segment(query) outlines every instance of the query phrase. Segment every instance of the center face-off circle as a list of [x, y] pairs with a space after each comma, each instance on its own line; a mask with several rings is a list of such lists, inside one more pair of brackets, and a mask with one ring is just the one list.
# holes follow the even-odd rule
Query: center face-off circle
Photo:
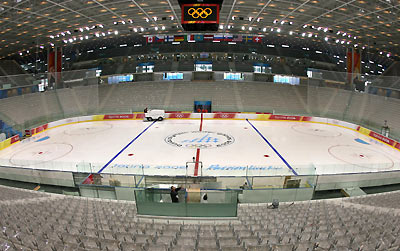
[[328, 151], [333, 157], [346, 163], [363, 168], [367, 169], [380, 170], [389, 170], [393, 168], [394, 164], [393, 160], [388, 156], [383, 153], [363, 147], [358, 146], [346, 145], [337, 145], [329, 148]]
[[52, 143], [46, 144], [31, 147], [21, 150], [10, 157], [9, 162], [14, 165], [23, 166], [35, 165], [55, 160], [63, 157], [70, 153], [73, 149], [73, 146], [71, 144], [61, 143]]
[[291, 128], [295, 131], [299, 133], [315, 136], [322, 137], [337, 137], [342, 135], [343, 134], [334, 130], [333, 130], [332, 126], [327, 125], [315, 124], [305, 123], [307, 124], [303, 124], [293, 125]]
[[222, 147], [227, 146], [234, 143], [235, 139], [231, 136], [223, 133], [206, 131], [193, 131], [189, 132], [183, 132], [172, 134], [165, 138], [165, 142], [169, 144], [177, 147], [193, 149], [198, 149], [196, 148], [202, 149]]

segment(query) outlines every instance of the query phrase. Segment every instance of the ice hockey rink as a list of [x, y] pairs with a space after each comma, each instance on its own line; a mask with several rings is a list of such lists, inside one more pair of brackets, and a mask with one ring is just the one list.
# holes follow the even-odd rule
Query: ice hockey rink
[[49, 129], [0, 151], [0, 165], [27, 168], [81, 172], [179, 176], [183, 175], [224, 176], [253, 176], [298, 175], [370, 172], [400, 170], [400, 152], [396, 149], [354, 130], [338, 126], [319, 123], [282, 121], [232, 120], [204, 119], [169, 119], [159, 122], [147, 122], [136, 120], [95, 121], [69, 124]]

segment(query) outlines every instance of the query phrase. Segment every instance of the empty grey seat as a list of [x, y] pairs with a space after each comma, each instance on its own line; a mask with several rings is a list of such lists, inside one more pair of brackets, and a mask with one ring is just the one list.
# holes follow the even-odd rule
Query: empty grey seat
[[191, 238], [181, 237], [176, 240], [176, 245], [183, 246], [191, 246], [195, 247], [197, 243], [197, 239], [195, 238]]
[[178, 251], [192, 251], [196, 250], [195, 246], [185, 245], [175, 245], [177, 246], [173, 246], [171, 249], [171, 250]]
[[218, 245], [216, 240], [215, 237], [201, 237], [201, 235], [198, 239], [197, 247], [200, 248], [218, 248]]
[[254, 246], [260, 244], [260, 241], [258, 237], [256, 236], [248, 236], [250, 237], [246, 237], [240, 238], [241, 245], [242, 243], [245, 247], [250, 246]]
[[144, 245], [142, 244], [135, 243], [129, 242], [121, 242], [120, 245], [120, 249], [123, 251], [138, 251], [143, 250]]
[[292, 244], [273, 244], [275, 245], [271, 245], [271, 250], [274, 251], [293, 251], [293, 250], [295, 246]]
[[232, 237], [228, 238], [219, 238], [218, 240], [218, 244], [221, 249], [236, 248], [240, 248], [244, 246], [240, 244], [240, 242], [235, 238]]
[[149, 235], [135, 235], [134, 238], [134, 243], [142, 244], [146, 244], [150, 242], [152, 242], [153, 236]]
[[149, 244], [146, 248], [147, 251], [169, 251], [170, 246], [169, 245], [161, 244]]
[[154, 242], [157, 244], [170, 246], [175, 243], [176, 237], [172, 236], [167, 236], [161, 235], [163, 236], [157, 236], [157, 238], [155, 238]]
[[270, 250], [270, 246], [267, 244], [262, 244], [258, 245], [249, 245], [246, 247], [247, 251], [267, 251], [267, 250], [269, 251]]
[[118, 232], [116, 233], [115, 234], [116, 240], [117, 240], [125, 242], [133, 242], [134, 238], [130, 233], [122, 233]]
[[115, 240], [108, 240], [100, 239], [99, 241], [99, 245], [100, 249], [105, 250], [118, 250], [120, 242]]

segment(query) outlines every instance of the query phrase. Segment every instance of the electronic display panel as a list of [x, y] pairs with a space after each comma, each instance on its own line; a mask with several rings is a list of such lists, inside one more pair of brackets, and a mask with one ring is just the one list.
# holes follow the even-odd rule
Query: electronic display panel
[[219, 12], [220, 6], [217, 4], [184, 4], [181, 6], [182, 14], [182, 24], [218, 24], [219, 22]]

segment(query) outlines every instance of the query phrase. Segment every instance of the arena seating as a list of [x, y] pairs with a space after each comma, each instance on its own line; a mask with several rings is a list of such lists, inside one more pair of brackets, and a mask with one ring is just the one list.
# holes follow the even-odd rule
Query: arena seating
[[273, 83], [251, 82], [246, 83], [241, 83], [236, 86], [238, 86], [242, 104], [248, 112], [252, 111], [261, 112], [271, 112], [287, 114], [291, 111], [295, 114], [306, 114], [307, 94], [307, 89], [301, 86], [292, 86]]
[[216, 71], [230, 71], [228, 61], [220, 61], [216, 60], [214, 61], [213, 62], [213, 70]]
[[193, 71], [194, 69], [194, 60], [180, 60], [179, 63], [178, 70], [181, 71]]
[[65, 117], [69, 117], [83, 115], [87, 115], [96, 113], [99, 105], [98, 86], [89, 86], [87, 87], [78, 87], [61, 89], [56, 92]]
[[166, 61], [164, 61], [160, 60], [155, 63], [154, 71], [157, 72], [167, 72], [172, 71], [172, 63], [169, 61], [164, 60]]
[[158, 108], [163, 107], [165, 98], [168, 90], [169, 84], [167, 83], [160, 84], [156, 82], [136, 82], [138, 83], [125, 84], [121, 85], [103, 86], [99, 87], [99, 112], [105, 113], [108, 112], [121, 112], [142, 111], [145, 107], [154, 108]]
[[[198, 82], [183, 82], [177, 81], [173, 83], [172, 97], [169, 102], [169, 106], [172, 108], [177, 108], [184, 104], [183, 110], [193, 110], [193, 105], [195, 100], [202, 101], [212, 101], [213, 103], [214, 110], [217, 109], [219, 111], [232, 111], [237, 110], [237, 105], [236, 100], [234, 95], [233, 82], [206, 82], [202, 83]], [[180, 97], [178, 99], [173, 97]]]
[[333, 88], [301, 85], [297, 86], [276, 83], [219, 81], [214, 82], [180, 81], [138, 82], [115, 85], [85, 86], [47, 91], [43, 93], [27, 94], [8, 98], [0, 100], [0, 114], [5, 115], [1, 118], [11, 125], [15, 125], [26, 128], [34, 125], [38, 125], [64, 117], [102, 113], [123, 113], [135, 111], [142, 111], [144, 107], [157, 108], [162, 107], [167, 110], [192, 111], [194, 100], [212, 100], [213, 111], [268, 112], [274, 112], [278, 114], [309, 115], [333, 118], [360, 124], [380, 132], [384, 120], [388, 120], [388, 124], [391, 129], [391, 136], [395, 139], [400, 139], [400, 117], [399, 108], [400, 100], [376, 95], [372, 95]]
[[371, 95], [363, 93], [353, 93], [349, 110], [346, 114], [345, 119], [351, 121], [361, 121], [367, 125], [379, 131], [385, 120], [387, 120], [388, 124], [391, 129], [391, 133], [392, 137], [400, 138], [400, 131], [396, 128], [400, 128], [400, 112], [398, 108], [400, 104], [400, 100], [392, 98], [382, 97], [384, 96]]
[[37, 192], [28, 190], [9, 187], [3, 186], [0, 185], [0, 202], [14, 201], [30, 199], [36, 199], [42, 197], [47, 197], [51, 195], [52, 194]]
[[313, 87], [309, 86], [308, 91], [309, 98], [308, 103], [311, 113], [315, 116], [326, 117], [330, 117], [338, 119], [343, 119], [343, 115], [344, 115], [350, 98], [351, 92], [339, 89], [335, 89], [322, 87]]
[[9, 76], [22, 74], [26, 74], [26, 73], [18, 63], [14, 60], [0, 60], [0, 76], [5, 76], [9, 75]]
[[253, 72], [254, 70], [252, 65], [247, 62], [243, 61], [235, 61], [235, 68], [237, 72]]
[[360, 204], [373, 206], [378, 207], [393, 208], [400, 209], [400, 192], [396, 191], [397, 192], [390, 192], [382, 194], [377, 194], [362, 196], [355, 198], [350, 199], [351, 202]]
[[0, 112], [4, 114], [17, 124], [23, 124], [27, 121], [29, 121], [46, 115], [46, 111], [41, 109], [43, 105], [41, 102], [43, 96], [39, 94], [26, 94], [28, 95], [17, 96], [1, 100]]
[[281, 203], [278, 209], [269, 209], [267, 204], [239, 204], [237, 219], [224, 220], [218, 219], [199, 220], [157, 219], [146, 218], [138, 216], [134, 202], [116, 201], [50, 194], [0, 186], [1, 195], [0, 204], [0, 250], [42, 250], [46, 251], [63, 250], [182, 250], [289, 250], [385, 250], [394, 251], [400, 249], [400, 210], [382, 211], [380, 207], [368, 208], [356, 203], [370, 199], [369, 204], [379, 199], [390, 199], [394, 197], [398, 200], [398, 193], [387, 193], [354, 199], [309, 201], [292, 203]]

